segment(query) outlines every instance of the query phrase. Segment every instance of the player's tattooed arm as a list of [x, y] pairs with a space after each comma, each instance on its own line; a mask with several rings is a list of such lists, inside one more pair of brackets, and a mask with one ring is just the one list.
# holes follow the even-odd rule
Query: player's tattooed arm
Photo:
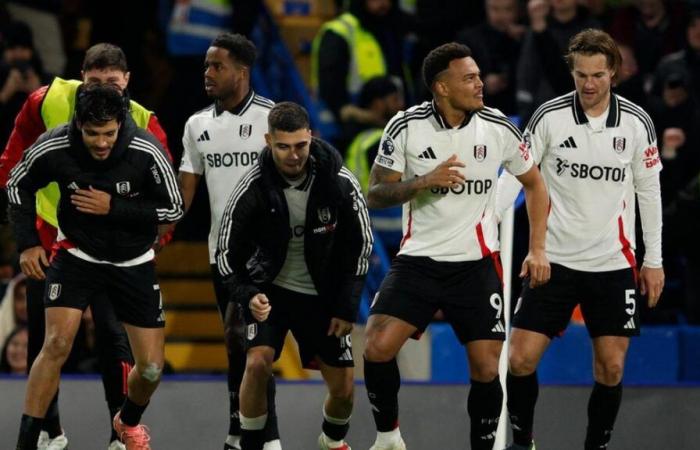
[[411, 180], [401, 181], [402, 173], [374, 164], [370, 173], [369, 188], [367, 198], [368, 208], [384, 208], [402, 204], [412, 199], [421, 189], [419, 178], [415, 178]]
[[456, 155], [452, 155], [448, 160], [444, 161], [427, 174], [408, 180], [401, 180], [402, 173], [374, 164], [370, 173], [369, 187], [367, 199], [369, 208], [384, 208], [399, 205], [411, 200], [422, 190], [437, 187], [449, 187], [455, 184], [464, 184], [465, 177], [457, 168], [464, 167], [464, 163], [458, 161]]

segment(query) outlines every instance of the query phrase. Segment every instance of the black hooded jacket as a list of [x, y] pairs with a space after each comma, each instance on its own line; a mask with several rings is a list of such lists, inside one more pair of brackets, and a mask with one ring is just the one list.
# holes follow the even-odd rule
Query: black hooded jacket
[[[59, 228], [71, 244], [96, 259], [114, 262], [126, 261], [142, 255], [152, 246], [157, 235], [157, 224], [175, 222], [183, 216], [183, 203], [174, 172], [168, 157], [155, 137], [137, 126], [128, 115], [119, 131], [117, 139], [108, 158], [102, 161], [95, 160], [84, 145], [81, 134], [74, 121], [45, 132], [30, 149], [24, 152], [22, 160], [12, 171], [7, 186], [11, 217], [19, 251], [41, 244], [35, 226], [36, 217], [35, 192], [51, 182], [57, 182], [61, 193], [58, 209]], [[80, 212], [71, 202], [71, 194], [76, 189], [89, 189], [89, 187], [109, 193], [112, 197], [108, 215], [97, 215]]]
[[[360, 297], [368, 267], [368, 260], [373, 242], [366, 205], [357, 180], [342, 164], [340, 156], [336, 150], [322, 140], [314, 139], [311, 144], [309, 163], [314, 176], [307, 205], [304, 238], [304, 256], [311, 278], [322, 301], [320, 307], [325, 307], [332, 316], [352, 322], [356, 320]], [[230, 288], [233, 300], [247, 307], [249, 300], [277, 277], [284, 264], [291, 235], [288, 208], [283, 190], [288, 185], [277, 171], [269, 148], [265, 148], [260, 155], [259, 163], [244, 176], [232, 193], [223, 216], [217, 253], [217, 267]]]

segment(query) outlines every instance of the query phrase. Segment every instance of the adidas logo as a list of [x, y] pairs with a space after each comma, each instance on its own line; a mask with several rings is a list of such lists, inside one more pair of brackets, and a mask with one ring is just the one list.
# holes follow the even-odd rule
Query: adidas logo
[[429, 147], [417, 157], [420, 159], [433, 159], [433, 160], [437, 159], [437, 158], [432, 148], [430, 147]]
[[76, 182], [71, 182], [67, 187], [68, 189], [73, 190], [78, 190], [79, 188], [79, 187]]
[[501, 321], [498, 321], [495, 326], [491, 329], [492, 332], [501, 333], [505, 333], [505, 328]]
[[339, 361], [352, 361], [353, 359], [352, 352], [351, 354], [351, 349], [347, 348], [343, 353], [339, 359], [341, 360]]
[[559, 147], [562, 148], [577, 148], [577, 146], [573, 138], [574, 137], [569, 137], [569, 138], [562, 143], [561, 143]]
[[208, 141], [210, 141], [211, 140], [207, 130], [205, 130], [200, 136], [197, 140], [197, 142]]
[[480, 439], [485, 440], [494, 440], [496, 436], [496, 431], [493, 431], [488, 434], [480, 436]]
[[623, 328], [626, 329], [636, 329], [636, 325], [634, 321], [634, 318], [630, 318], [628, 322], [625, 324]]

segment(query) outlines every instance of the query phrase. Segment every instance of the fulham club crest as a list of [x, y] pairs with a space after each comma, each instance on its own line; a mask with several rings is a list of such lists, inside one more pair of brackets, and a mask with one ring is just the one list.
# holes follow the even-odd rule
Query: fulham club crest
[[61, 292], [61, 284], [59, 283], [50, 283], [48, 289], [48, 296], [49, 300], [53, 301], [57, 299], [60, 296]]
[[474, 147], [473, 154], [475, 159], [479, 162], [481, 162], [485, 160], [487, 153], [487, 146], [485, 145], [475, 145]]
[[621, 153], [625, 150], [626, 144], [626, 139], [623, 137], [614, 137], [613, 142], [613, 147], [616, 153], [620, 154]]
[[130, 182], [128, 181], [124, 181], [116, 183], [116, 189], [117, 193], [121, 195], [125, 195], [129, 194], [130, 190]]
[[252, 125], [250, 124], [241, 124], [239, 130], [239, 134], [242, 139], [247, 139], [250, 137], [252, 130]]
[[318, 208], [317, 212], [319, 220], [324, 224], [326, 224], [330, 221], [331, 217], [331, 215], [330, 211], [328, 207]]
[[247, 326], [247, 338], [249, 341], [254, 339], [256, 336], [258, 332], [256, 323], [252, 323]]

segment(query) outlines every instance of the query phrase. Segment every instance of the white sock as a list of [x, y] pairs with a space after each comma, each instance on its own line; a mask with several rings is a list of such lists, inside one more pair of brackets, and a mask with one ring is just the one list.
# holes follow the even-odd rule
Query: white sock
[[260, 430], [264, 429], [267, 420], [268, 414], [264, 414], [260, 416], [251, 418], [245, 417], [241, 414], [239, 416], [240, 421], [241, 429], [250, 430]]
[[240, 445], [240, 436], [228, 435], [226, 440], [225, 443], [231, 446], [235, 447], [239, 447]]
[[326, 444], [330, 447], [333, 448], [337, 448], [341, 447], [344, 443], [344, 441], [343, 440], [339, 441], [334, 440], [324, 433], [323, 433], [325, 440]]
[[396, 443], [401, 437], [400, 429], [398, 427], [393, 430], [388, 432], [377, 432], [376, 444], [378, 444], [381, 446], [387, 446]]
[[274, 439], [276, 440], [269, 441], [264, 444], [263, 450], [282, 450], [281, 443], [279, 439]]
[[332, 424], [337, 425], [346, 425], [350, 420], [350, 416], [346, 418], [338, 418], [330, 416], [326, 413], [325, 408], [323, 410], [323, 416], [326, 421]]

